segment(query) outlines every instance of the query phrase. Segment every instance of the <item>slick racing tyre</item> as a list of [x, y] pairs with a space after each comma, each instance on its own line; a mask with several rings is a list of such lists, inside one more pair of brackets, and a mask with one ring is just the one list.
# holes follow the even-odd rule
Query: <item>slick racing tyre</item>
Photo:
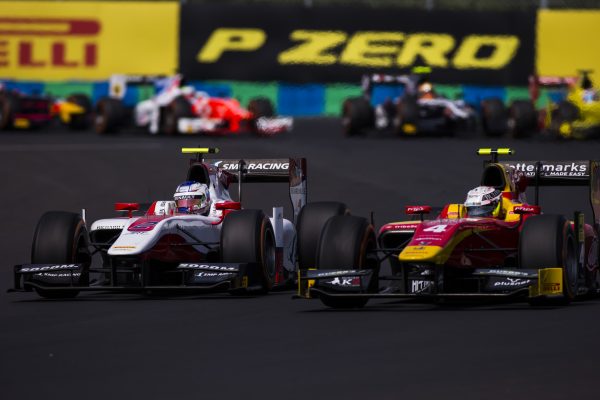
[[396, 117], [394, 121], [394, 125], [395, 133], [400, 136], [413, 135], [417, 134], [417, 126], [419, 119], [419, 106], [415, 97], [411, 96], [408, 96], [401, 99], [397, 106], [397, 110]]
[[162, 131], [167, 135], [176, 135], [179, 131], [178, 124], [180, 118], [189, 118], [193, 117], [193, 111], [190, 102], [183, 96], [178, 96], [171, 101], [171, 103], [167, 105], [163, 111], [161, 120], [162, 124]]
[[69, 122], [68, 127], [73, 130], [82, 130], [86, 129], [90, 126], [91, 122], [92, 103], [90, 99], [87, 95], [79, 93], [75, 93], [70, 95], [67, 99], [67, 101], [76, 104], [84, 109], [84, 113], [80, 114], [72, 114]]
[[316, 267], [316, 263], [317, 249], [323, 228], [327, 222], [331, 217], [349, 214], [349, 210], [345, 204], [337, 202], [314, 202], [306, 205], [302, 208], [298, 216], [297, 231], [298, 238], [297, 243], [299, 269], [303, 270]]
[[558, 105], [557, 109], [553, 112], [549, 130], [559, 136], [561, 136], [560, 129], [563, 123], [570, 123], [578, 119], [580, 115], [580, 112], [576, 105], [568, 101], [561, 101]]
[[[323, 230], [318, 248], [317, 259], [317, 269], [373, 269], [373, 274], [369, 291], [374, 293], [378, 288], [378, 261], [375, 253], [376, 243], [374, 228], [365, 218], [345, 215], [330, 218]], [[347, 298], [322, 296], [321, 301], [327, 306], [334, 308], [361, 308], [368, 302], [368, 298], [346, 297]]]
[[5, 130], [10, 129], [13, 125], [14, 115], [16, 111], [17, 113], [18, 102], [17, 98], [9, 93], [0, 95], [0, 130]]
[[[80, 263], [84, 265], [81, 275], [75, 283], [81, 286], [87, 285], [89, 281], [89, 268], [91, 261], [91, 256], [88, 245], [89, 243], [88, 234], [85, 224], [80, 215], [74, 213], [57, 211], [52, 211], [44, 214], [38, 222], [33, 239], [31, 258], [31, 264], [73, 264]], [[78, 290], [45, 290], [36, 288], [37, 293], [41, 296], [47, 298], [71, 298], [77, 296]], [[34, 274], [30, 281], [42, 283], [46, 286], [51, 286], [53, 282], [57, 286], [64, 286], [64, 278], [55, 277], [50, 273], [44, 273], [42, 277], [36, 278]]]
[[508, 128], [508, 112], [502, 100], [498, 98], [484, 99], [481, 104], [482, 108], [482, 125], [485, 134], [490, 137], [498, 137], [504, 135]]
[[121, 101], [113, 98], [106, 97], [99, 100], [96, 106], [94, 124], [95, 131], [99, 134], [115, 133], [123, 122], [124, 116], [124, 109]]
[[264, 97], [252, 98], [248, 104], [248, 109], [253, 115], [252, 120], [249, 121], [249, 126], [252, 131], [259, 136], [265, 135], [266, 136], [271, 136], [260, 130], [258, 124], [258, 118], [270, 118], [274, 117], [276, 113], [273, 105], [270, 99]]
[[365, 130], [372, 127], [374, 123], [374, 111], [369, 102], [364, 97], [357, 97], [355, 98], [350, 98], [345, 100], [342, 106], [342, 128], [345, 136], [352, 136], [361, 134], [365, 132]]
[[248, 275], [248, 289], [242, 291], [248, 293], [266, 294], [272, 287], [275, 281], [276, 267], [275, 249], [276, 245], [273, 229], [269, 220], [261, 210], [241, 210], [229, 214], [224, 218], [221, 234], [221, 257], [223, 263], [251, 263], [255, 268], [250, 270]]
[[519, 242], [519, 266], [524, 269], [536, 269], [552, 267], [561, 267], [563, 271], [563, 296], [559, 299], [531, 299], [530, 303], [534, 305], [559, 304], [567, 304], [576, 297], [578, 289], [578, 268], [576, 239], [570, 222], [560, 215], [540, 215], [528, 218], [524, 223]]
[[270, 99], [263, 97], [256, 98], [252, 98], [248, 104], [248, 110], [253, 114], [255, 119], [262, 118], [260, 117], [265, 117], [270, 118], [275, 116], [275, 110], [273, 104]]
[[533, 132], [537, 129], [537, 122], [538, 124], [537, 113], [533, 103], [528, 100], [517, 100], [512, 103], [509, 111], [508, 128], [512, 136], [516, 138], [523, 138], [530, 137]]

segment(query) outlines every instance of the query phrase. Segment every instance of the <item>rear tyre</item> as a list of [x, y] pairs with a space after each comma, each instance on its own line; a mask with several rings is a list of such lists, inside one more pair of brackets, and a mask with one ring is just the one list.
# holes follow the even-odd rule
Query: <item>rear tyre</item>
[[14, 115], [16, 111], [18, 106], [18, 102], [17, 98], [13, 95], [9, 93], [4, 94], [0, 95], [0, 130], [5, 130], [10, 129], [13, 125]]
[[306, 205], [302, 208], [298, 216], [297, 231], [298, 268], [304, 270], [317, 267], [317, 250], [322, 232], [325, 225], [331, 217], [349, 214], [348, 208], [345, 204], [338, 202], [314, 202]]
[[355, 98], [349, 98], [345, 100], [342, 106], [342, 129], [345, 136], [353, 136], [361, 134], [365, 132], [365, 130], [373, 126], [374, 122], [374, 111], [369, 102], [364, 97], [357, 97]]
[[397, 106], [397, 112], [394, 121], [394, 127], [396, 134], [400, 136], [413, 135], [417, 133], [417, 126], [419, 118], [419, 106], [416, 98], [412, 96], [401, 98], [401, 100]]
[[[378, 259], [373, 251], [376, 247], [376, 240], [373, 226], [369, 224], [365, 218], [345, 215], [330, 218], [324, 228], [319, 244], [317, 256], [317, 268], [322, 269], [373, 269], [373, 274], [368, 292], [375, 292], [378, 288]], [[321, 297], [322, 302], [327, 306], [334, 308], [361, 308], [368, 302], [368, 298], [351, 298]]]
[[193, 117], [193, 111], [190, 102], [183, 96], [178, 96], [171, 101], [164, 109], [162, 115], [162, 131], [167, 135], [173, 136], [179, 133], [178, 123], [179, 119]]
[[268, 218], [259, 210], [240, 210], [227, 215], [223, 222], [221, 233], [221, 254], [222, 262], [229, 263], [251, 263], [255, 267], [248, 271], [248, 287], [258, 287], [258, 289], [242, 289], [242, 293], [251, 293], [266, 294], [274, 285], [276, 271], [275, 246], [275, 239], [272, 226]]
[[568, 101], [561, 101], [558, 105], [557, 109], [553, 113], [551, 122], [549, 130], [557, 135], [561, 136], [560, 129], [563, 123], [571, 123], [579, 118], [580, 112], [578, 108], [572, 103]]
[[275, 109], [270, 99], [263, 97], [256, 98], [252, 98], [248, 104], [248, 110], [253, 114], [256, 119], [263, 117], [272, 118], [275, 114]]
[[124, 114], [124, 108], [121, 101], [113, 98], [106, 97], [99, 100], [96, 106], [94, 125], [95, 131], [100, 134], [104, 134], [115, 133], [123, 122]]
[[570, 222], [560, 215], [540, 215], [528, 218], [524, 223], [519, 242], [519, 265], [525, 269], [537, 269], [551, 267], [561, 267], [563, 271], [563, 296], [559, 299], [531, 299], [530, 303], [534, 305], [567, 304], [577, 296], [578, 286], [578, 267], [575, 236]]
[[517, 100], [512, 103], [509, 111], [508, 126], [509, 130], [513, 137], [518, 138], [523, 138], [530, 137], [532, 133], [536, 130], [538, 118], [537, 117], [537, 113], [532, 102], [528, 100]]
[[82, 130], [86, 129], [90, 126], [91, 122], [92, 103], [90, 98], [86, 94], [76, 93], [71, 95], [67, 99], [67, 101], [78, 105], [84, 109], [84, 114], [72, 114], [69, 122], [68, 127], [73, 130]]
[[490, 137], [498, 137], [503, 135], [507, 132], [508, 126], [508, 112], [502, 100], [498, 98], [490, 98], [482, 101], [482, 122], [484, 133]]
[[[53, 211], [43, 214], [38, 223], [34, 235], [31, 254], [31, 264], [60, 264], [83, 263], [84, 267], [77, 283], [82, 286], [89, 282], [89, 266], [91, 262], [88, 234], [85, 224], [80, 215], [74, 213], [57, 211]], [[35, 288], [36, 292], [43, 298], [73, 298], [80, 292], [76, 290], [45, 290]], [[44, 284], [52, 285], [52, 278], [46, 275], [43, 280]], [[62, 286], [60, 278], [55, 284]], [[35, 281], [35, 274], [30, 281]]]

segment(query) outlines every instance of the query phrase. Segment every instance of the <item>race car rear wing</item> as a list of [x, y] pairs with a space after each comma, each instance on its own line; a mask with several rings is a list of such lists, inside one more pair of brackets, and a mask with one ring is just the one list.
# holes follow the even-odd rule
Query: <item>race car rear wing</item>
[[414, 94], [416, 90], [416, 84], [417, 82], [414, 76], [406, 75], [371, 74], [365, 74], [362, 78], [361, 85], [363, 92], [366, 96], [370, 96], [373, 89], [373, 84], [384, 85], [402, 85], [409, 94]]
[[[507, 161], [503, 160], [499, 162], [507, 168], [513, 168], [517, 171], [523, 173], [527, 179], [527, 185], [535, 188], [535, 205], [538, 205], [539, 193], [539, 187], [546, 186], [589, 186], [589, 191], [590, 203], [592, 208], [593, 216], [596, 228], [600, 228], [600, 160], [571, 160], [549, 161]], [[494, 163], [498, 162], [498, 155], [511, 155], [515, 153], [512, 149], [504, 148], [493, 149], [489, 148], [483, 148], [478, 150], [478, 155], [492, 155], [492, 160], [488, 162]]]
[[170, 77], [163, 75], [134, 75], [114, 74], [109, 77], [109, 97], [117, 99], [123, 99], [126, 94], [128, 86], [145, 85], [156, 85], [160, 82], [162, 86], [179, 86], [183, 78], [179, 75], [177, 75]]
[[[242, 183], [289, 183], [289, 191], [295, 219], [296, 219], [301, 209], [307, 202], [307, 164], [305, 158], [287, 158], [283, 159], [216, 159], [206, 160], [207, 163], [228, 173], [229, 182], [237, 182], [240, 201], [242, 197]], [[190, 154], [196, 154], [197, 158], [191, 160], [190, 170], [195, 165], [204, 163], [203, 154], [215, 154], [219, 152], [219, 148], [183, 148], [181, 153]]]

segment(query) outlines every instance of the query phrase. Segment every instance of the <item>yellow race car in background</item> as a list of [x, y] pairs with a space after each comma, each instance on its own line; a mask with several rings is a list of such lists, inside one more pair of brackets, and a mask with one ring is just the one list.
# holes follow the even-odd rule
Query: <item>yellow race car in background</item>
[[600, 98], [590, 79], [591, 70], [580, 70], [578, 76], [544, 76], [530, 75], [529, 80], [529, 99], [517, 99], [512, 101], [508, 107], [499, 99], [484, 100], [482, 104], [482, 118], [487, 135], [494, 136], [500, 136], [507, 134], [516, 138], [525, 138], [530, 137], [537, 132], [553, 137], [568, 139], [584, 139], [600, 137]]
[[545, 107], [538, 111], [539, 127], [543, 130], [565, 139], [582, 139], [596, 137], [600, 137], [600, 100], [598, 96], [598, 92], [594, 87], [589, 75], [593, 71], [587, 70], [581, 70], [578, 77], [533, 77], [530, 81], [530, 90], [533, 102], [536, 102], [539, 96], [539, 86], [546, 87], [547, 100]]

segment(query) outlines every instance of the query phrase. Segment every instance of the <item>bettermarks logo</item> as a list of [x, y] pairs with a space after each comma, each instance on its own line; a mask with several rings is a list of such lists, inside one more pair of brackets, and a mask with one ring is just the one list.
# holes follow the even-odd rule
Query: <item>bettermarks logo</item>
[[45, 18], [30, 18], [0, 17], [0, 71], [2, 67], [34, 68], [39, 69], [48, 67], [65, 69], [83, 67], [91, 68], [98, 66], [98, 37], [101, 30], [101, 24], [99, 20], [93, 19]]

